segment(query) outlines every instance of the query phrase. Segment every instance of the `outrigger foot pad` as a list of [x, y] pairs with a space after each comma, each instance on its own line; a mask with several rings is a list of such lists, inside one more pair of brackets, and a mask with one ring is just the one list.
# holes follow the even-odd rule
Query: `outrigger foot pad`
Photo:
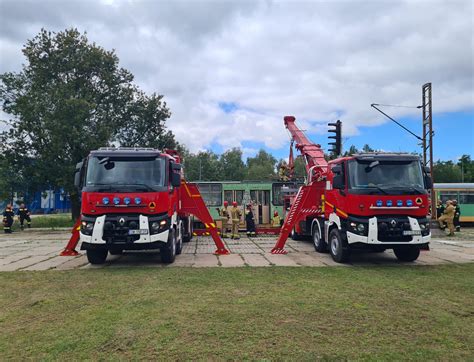
[[216, 255], [226, 255], [230, 254], [230, 251], [226, 249], [216, 249], [214, 253]]
[[282, 248], [274, 248], [271, 250], [271, 254], [286, 254], [289, 252]]
[[60, 254], [60, 256], [76, 256], [80, 254], [76, 251], [77, 250], [71, 249], [73, 250], [64, 249]]

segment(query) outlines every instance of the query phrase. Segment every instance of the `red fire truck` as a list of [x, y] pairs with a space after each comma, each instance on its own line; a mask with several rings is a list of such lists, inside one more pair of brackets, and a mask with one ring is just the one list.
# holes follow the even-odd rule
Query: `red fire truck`
[[81, 193], [81, 217], [74, 227], [71, 238], [62, 255], [78, 255], [74, 248], [81, 241], [81, 250], [86, 250], [88, 261], [93, 264], [104, 263], [108, 254], [119, 254], [126, 250], [138, 250], [159, 249], [162, 261], [166, 263], [173, 263], [176, 255], [181, 253], [183, 243], [192, 239], [192, 226], [191, 215], [195, 215], [205, 224], [217, 247], [216, 254], [229, 253], [219, 236], [215, 225], [196, 186], [183, 180], [179, 154], [169, 149], [163, 152], [154, 149], [132, 148], [102, 148], [91, 152], [85, 160], [76, 166], [75, 183]]
[[[429, 191], [432, 182], [427, 170], [423, 168], [418, 156], [404, 153], [368, 153], [340, 158], [327, 162], [320, 145], [311, 143], [302, 131], [296, 126], [294, 117], [286, 116], [284, 122], [306, 163], [307, 181], [299, 190], [286, 217], [278, 239], [272, 253], [286, 253], [284, 246], [288, 236], [311, 236], [316, 251], [321, 252], [329, 251], [335, 262], [345, 262], [349, 260], [351, 250], [362, 249], [377, 251], [392, 249], [400, 261], [413, 261], [417, 259], [422, 248], [427, 248], [431, 236], [429, 224]], [[340, 128], [338, 136], [340, 141]]]

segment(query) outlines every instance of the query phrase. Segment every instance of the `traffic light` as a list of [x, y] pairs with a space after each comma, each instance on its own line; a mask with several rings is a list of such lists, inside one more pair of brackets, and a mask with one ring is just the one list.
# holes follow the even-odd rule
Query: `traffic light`
[[336, 142], [329, 142], [329, 145], [333, 145], [333, 147], [331, 150], [332, 153], [336, 155], [336, 156], [341, 154], [342, 148], [341, 134], [342, 128], [342, 123], [339, 119], [336, 123], [328, 123], [328, 125], [334, 127], [334, 129], [329, 129], [328, 132], [334, 132], [335, 134], [328, 137], [328, 138], [336, 140], [334, 141]]

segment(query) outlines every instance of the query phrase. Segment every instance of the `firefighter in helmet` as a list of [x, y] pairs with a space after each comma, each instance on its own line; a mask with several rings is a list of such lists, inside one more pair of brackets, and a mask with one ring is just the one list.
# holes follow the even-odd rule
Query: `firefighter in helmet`
[[456, 231], [460, 232], [460, 218], [461, 212], [460, 207], [457, 200], [452, 200], [454, 208], [455, 208], [455, 213], [453, 221], [454, 226]]
[[232, 231], [231, 238], [234, 239], [240, 239], [239, 231], [239, 227], [240, 221], [242, 214], [238, 206], [237, 202], [232, 202], [232, 207], [230, 211], [230, 215], [232, 223]]
[[31, 214], [28, 208], [27, 209], [24, 203], [22, 203], [19, 208], [18, 212], [20, 224], [21, 231], [22, 230], [24, 229], [24, 222], [26, 219], [27, 223], [27, 227], [30, 228], [31, 228], [31, 218], [30, 216]]
[[228, 206], [228, 201], [224, 201], [222, 209], [218, 209], [219, 215], [222, 219], [223, 217], [222, 224], [222, 231], [221, 235], [224, 239], [228, 237], [227, 233], [229, 229], [230, 213], [229, 215]]
[[454, 226], [453, 221], [455, 214], [455, 208], [453, 205], [451, 200], [446, 201], [446, 206], [443, 215], [441, 215], [438, 219], [439, 224], [440, 228], [444, 230], [445, 228], [444, 223], [446, 223], [449, 230], [449, 232], [448, 236], [454, 236], [454, 230], [455, 230]]
[[273, 215], [272, 222], [272, 226], [275, 227], [280, 227], [281, 225], [281, 219], [279, 215], [278, 211], [275, 210]]
[[282, 181], [287, 181], [289, 180], [288, 173], [288, 166], [286, 162], [286, 161], [283, 160], [280, 165], [278, 173], [279, 175], [279, 179]]
[[3, 218], [4, 232], [7, 233], [12, 233], [12, 230], [11, 230], [14, 220], [14, 212], [11, 204], [7, 204], [4, 212], [3, 213]]

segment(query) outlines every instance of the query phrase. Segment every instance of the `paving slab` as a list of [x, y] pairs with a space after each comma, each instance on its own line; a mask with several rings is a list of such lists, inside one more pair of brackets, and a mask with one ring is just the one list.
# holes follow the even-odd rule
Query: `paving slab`
[[198, 255], [197, 253], [193, 267], [214, 267], [219, 265], [219, 261], [216, 255], [210, 254], [206, 254]]
[[62, 257], [64, 258], [68, 258], [68, 260], [62, 264], [58, 265], [56, 269], [61, 270], [67, 270], [76, 269], [88, 264], [87, 256], [83, 255], [79, 255], [81, 256], [69, 257]]
[[245, 264], [243, 258], [238, 254], [230, 254], [228, 255], [219, 255], [218, 260], [219, 258], [220, 264], [224, 267], [240, 267], [245, 266]]
[[60, 256], [56, 256], [28, 267], [23, 269], [23, 270], [28, 271], [38, 271], [47, 270], [55, 268], [68, 261], [66, 257]]
[[322, 266], [326, 265], [321, 261], [322, 257], [316, 253], [314, 251], [312, 254], [300, 253], [290, 253], [289, 252], [288, 257], [293, 260], [299, 265], [304, 266]]
[[297, 262], [288, 255], [280, 254], [267, 254], [269, 255], [265, 255], [265, 258], [269, 260], [270, 263], [276, 266], [300, 266], [300, 265], [296, 263]]
[[42, 256], [34, 256], [28, 257], [12, 263], [6, 265], [0, 266], [0, 271], [11, 271], [20, 270], [48, 259], [52, 257], [50, 256], [40, 255]]
[[271, 265], [269, 261], [261, 254], [240, 254], [243, 258], [245, 263], [249, 266], [256, 267], [264, 267], [269, 266]]
[[196, 256], [193, 254], [182, 254], [178, 256], [177, 257], [174, 263], [167, 265], [167, 267], [190, 267], [194, 265], [195, 264]]

